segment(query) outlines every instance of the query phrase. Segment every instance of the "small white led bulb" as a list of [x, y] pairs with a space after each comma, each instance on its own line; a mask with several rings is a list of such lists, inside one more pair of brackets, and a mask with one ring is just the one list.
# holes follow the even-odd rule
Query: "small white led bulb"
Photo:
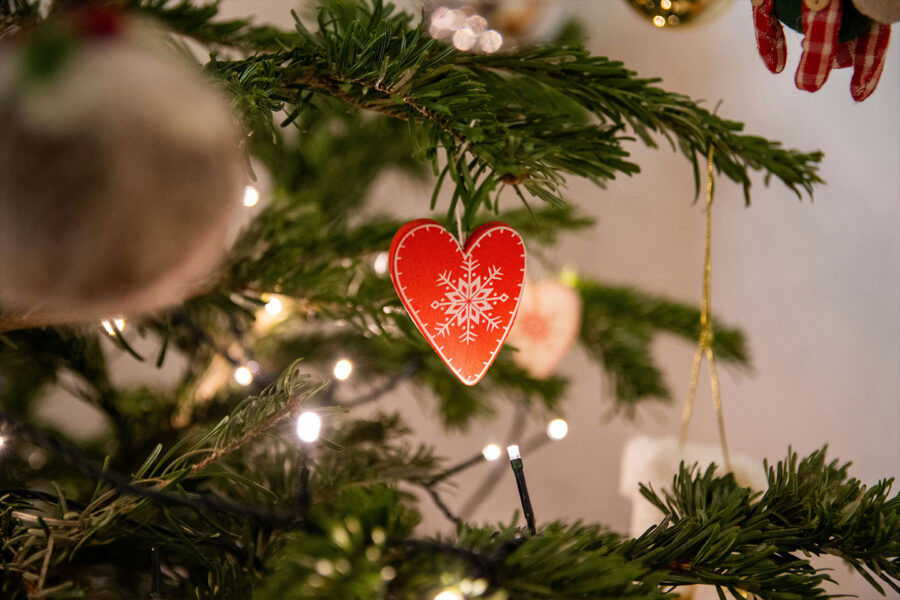
[[464, 600], [462, 596], [459, 592], [454, 589], [448, 588], [438, 593], [434, 598], [434, 600]]
[[101, 324], [108, 335], [113, 336], [124, 330], [126, 323], [125, 318], [117, 318], [110, 320], [103, 320]]
[[557, 418], [549, 422], [547, 428], [547, 434], [549, 438], [556, 441], [564, 439], [567, 435], [568, 431], [568, 425], [565, 420]]
[[457, 30], [453, 35], [452, 40], [454, 47], [462, 51], [468, 51], [474, 47], [478, 39], [478, 37], [474, 31], [468, 27], [464, 27]]
[[247, 185], [245, 189], [243, 199], [243, 205], [249, 208], [257, 205], [259, 201], [259, 193], [254, 186]]
[[380, 252], [374, 259], [373, 267], [375, 272], [380, 276], [382, 276], [387, 273], [389, 264], [389, 254], [386, 252]]
[[440, 7], [432, 13], [431, 25], [438, 29], [448, 31], [455, 31], [464, 25], [466, 17], [465, 13], [457, 9], [448, 9], [445, 7]]
[[264, 308], [266, 312], [270, 315], [275, 316], [281, 312], [283, 308], [283, 304], [280, 299], [275, 297], [271, 297], [265, 305]]
[[350, 375], [352, 373], [353, 367], [352, 363], [346, 359], [341, 359], [335, 363], [333, 373], [336, 379], [341, 380], [346, 380]]
[[249, 368], [243, 366], [237, 368], [234, 373], [234, 377], [237, 383], [241, 385], [246, 386], [250, 384], [253, 380], [253, 375]]
[[310, 443], [314, 442], [319, 438], [322, 423], [318, 413], [307, 411], [300, 414], [297, 420], [296, 428], [298, 437], [304, 442]]
[[507, 450], [510, 460], [521, 459], [520, 449], [518, 445], [511, 445], [507, 447]]
[[487, 54], [492, 54], [498, 51], [503, 45], [503, 37], [498, 31], [491, 29], [480, 34], [478, 41], [481, 51]]
[[484, 33], [487, 29], [488, 22], [483, 16], [475, 14], [477, 15], [472, 15], [466, 18], [464, 22], [465, 27], [469, 28], [477, 35]]
[[501, 448], [496, 444], [492, 443], [487, 445], [482, 449], [482, 453], [486, 461], [492, 462], [498, 459], [502, 452]]

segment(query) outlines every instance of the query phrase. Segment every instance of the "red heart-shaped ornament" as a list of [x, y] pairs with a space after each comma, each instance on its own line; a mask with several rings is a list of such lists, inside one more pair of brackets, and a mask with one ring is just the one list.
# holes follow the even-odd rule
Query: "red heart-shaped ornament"
[[525, 274], [525, 249], [522, 239], [516, 231], [504, 223], [488, 223], [476, 229], [466, 242], [464, 250], [442, 225], [430, 219], [419, 219], [407, 223], [395, 234], [390, 249], [389, 261], [391, 278], [401, 300], [418, 328], [432, 347], [464, 384], [473, 386], [484, 376], [506, 338], [517, 313]]

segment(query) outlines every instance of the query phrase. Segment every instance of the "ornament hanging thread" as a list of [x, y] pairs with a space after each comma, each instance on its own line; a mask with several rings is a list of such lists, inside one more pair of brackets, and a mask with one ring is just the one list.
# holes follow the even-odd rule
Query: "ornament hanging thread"
[[712, 212], [714, 193], [714, 147], [711, 143], [707, 156], [707, 184], [706, 188], [704, 269], [701, 313], [700, 317], [701, 329], [691, 371], [688, 397], [683, 411], [679, 443], [679, 447], [683, 449], [686, 443], [688, 430], [695, 402], [701, 364], [705, 355], [708, 362], [711, 388], [724, 464], [726, 471], [733, 472], [726, 436], [722, 401], [713, 346], [714, 334], [711, 319], [711, 250]]

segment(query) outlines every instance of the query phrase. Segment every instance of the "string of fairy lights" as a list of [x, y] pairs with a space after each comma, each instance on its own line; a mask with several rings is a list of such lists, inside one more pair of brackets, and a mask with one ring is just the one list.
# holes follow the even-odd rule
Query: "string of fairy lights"
[[[519, 445], [511, 444], [506, 448], [515, 480], [528, 531], [535, 534], [535, 520], [524, 475], [524, 466]], [[454, 582], [448, 573], [440, 590], [435, 593], [434, 600], [463, 600], [468, 597], [478, 597], [486, 591], [488, 584], [484, 579], [474, 579], [464, 578]], [[314, 410], [305, 410], [298, 415], [295, 426], [296, 435], [303, 445], [313, 445], [319, 440], [323, 427], [322, 417]], [[503, 454], [501, 446], [495, 442], [490, 442], [482, 448], [480, 455], [449, 468], [445, 473], [456, 474], [478, 464], [497, 462]], [[567, 437], [569, 430], [568, 422], [561, 418], [553, 418], [546, 424], [546, 441], [561, 441]], [[336, 381], [347, 381], [352, 375], [355, 369], [350, 358], [339, 358], [333, 365], [331, 372]], [[286, 302], [273, 295], [267, 295], [261, 312], [273, 318], [279, 317], [285, 309]], [[234, 372], [234, 379], [240, 385], [249, 386], [253, 381], [255, 363], [251, 362], [246, 365], [237, 367]], [[385, 276], [388, 270], [389, 254], [381, 251], [373, 258], [373, 269], [378, 276]], [[337, 567], [330, 561], [322, 559], [316, 563], [317, 574], [322, 577], [330, 577]], [[249, 208], [258, 205], [260, 195], [252, 186], [248, 186], [244, 199], [244, 205]], [[385, 566], [380, 573], [382, 580], [389, 581], [396, 576], [396, 572], [391, 566]], [[541, 444], [531, 440], [526, 446], [536, 450]], [[470, 15], [464, 22], [472, 25], [474, 21]], [[453, 36], [455, 45], [458, 36]], [[301, 467], [308, 470], [306, 463]], [[443, 14], [438, 12], [437, 18]]]
[[[482, 579], [463, 579], [455, 581], [449, 575], [440, 581], [441, 588], [436, 593], [433, 600], [463, 600], [468, 597], [479, 597], [487, 588], [487, 582]], [[524, 475], [523, 463], [519, 444], [510, 444], [506, 449], [516, 482], [528, 530], [533, 534], [535, 530], [534, 517]], [[297, 437], [302, 444], [308, 447], [317, 443], [321, 436], [324, 423], [317, 409], [303, 410], [296, 418], [294, 429]], [[435, 483], [479, 464], [496, 462], [504, 454], [500, 444], [491, 441], [482, 448], [480, 453], [450, 468], [434, 479]], [[544, 442], [564, 440], [570, 431], [567, 421], [561, 418], [553, 418], [547, 423], [544, 437], [527, 441], [525, 445], [526, 450], [537, 450]], [[242, 363], [229, 358], [230, 363], [235, 364], [232, 376], [234, 382], [243, 387], [250, 386], [261, 372], [261, 367], [256, 361], [250, 360]], [[263, 304], [257, 315], [258, 318], [280, 319], [289, 308], [290, 299], [267, 294], [262, 296]], [[123, 317], [119, 316], [99, 322], [102, 330], [111, 338], [123, 343], [128, 321]], [[348, 380], [353, 374], [354, 366], [350, 358], [340, 358], [332, 365], [331, 374], [336, 382]], [[247, 186], [243, 200], [244, 207], [253, 208], [260, 203], [260, 194], [254, 186]], [[374, 256], [373, 267], [376, 273], [383, 276], [388, 270], [388, 253], [382, 252]], [[0, 428], [0, 454], [10, 445], [9, 434]], [[385, 582], [391, 580], [397, 573], [387, 565], [380, 575]], [[333, 570], [333, 565], [322, 565], [320, 570], [327, 573]], [[307, 481], [309, 467], [305, 463], [301, 467], [307, 470]], [[376, 398], [381, 394], [374, 394], [371, 398]]]

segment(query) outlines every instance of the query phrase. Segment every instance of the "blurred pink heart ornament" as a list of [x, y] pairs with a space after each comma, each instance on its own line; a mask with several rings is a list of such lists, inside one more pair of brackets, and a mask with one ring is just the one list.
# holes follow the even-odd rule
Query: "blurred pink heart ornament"
[[513, 356], [515, 363], [536, 379], [546, 379], [553, 374], [576, 339], [581, 323], [582, 303], [578, 293], [571, 287], [557, 281], [549, 280], [538, 282], [526, 279], [518, 315], [508, 338], [508, 343], [517, 349]]

